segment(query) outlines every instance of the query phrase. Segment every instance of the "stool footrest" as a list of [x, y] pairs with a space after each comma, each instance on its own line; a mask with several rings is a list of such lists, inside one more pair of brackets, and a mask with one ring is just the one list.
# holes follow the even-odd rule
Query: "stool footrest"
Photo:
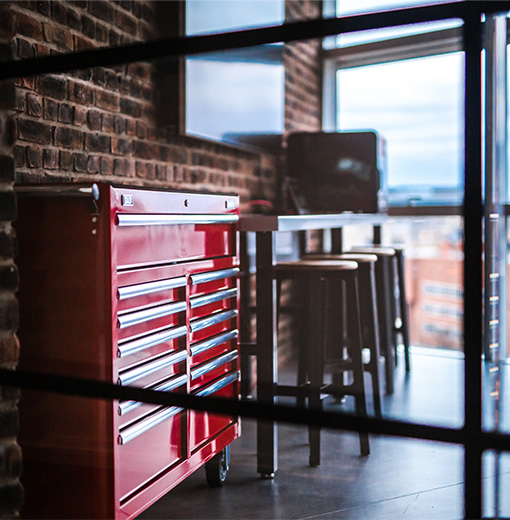
[[243, 355], [256, 355], [257, 353], [257, 343], [253, 342], [241, 342], [240, 344], [240, 348], [242, 352]]
[[[310, 389], [311, 391], [310, 383], [306, 383], [298, 386], [292, 385], [276, 385], [276, 395], [283, 397], [302, 397], [306, 398], [310, 396]], [[320, 387], [320, 393], [329, 395], [336, 398], [343, 398], [347, 394], [346, 390], [350, 388], [352, 385], [325, 384]]]
[[342, 398], [348, 395], [354, 395], [353, 391], [347, 391], [353, 386], [351, 385], [327, 384], [321, 387], [321, 393], [322, 393], [338, 398]]
[[310, 384], [308, 382], [298, 386], [294, 385], [279, 385], [281, 384], [276, 385], [276, 395], [280, 396], [293, 397], [308, 397]]

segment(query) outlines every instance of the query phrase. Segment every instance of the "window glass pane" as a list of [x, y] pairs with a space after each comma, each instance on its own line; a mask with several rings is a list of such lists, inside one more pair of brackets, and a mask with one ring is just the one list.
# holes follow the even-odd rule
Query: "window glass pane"
[[[283, 132], [284, 118], [284, 74], [282, 44], [273, 44], [186, 58], [186, 92], [185, 125], [187, 134], [228, 142], [239, 143], [245, 137], [255, 134], [279, 134]], [[285, 15], [285, 4], [283, 0], [187, 0], [186, 5], [186, 34], [191, 35], [229, 31], [282, 23]]]
[[211, 33], [250, 28], [260, 26], [281, 24], [284, 19], [284, 0], [279, 0], [186, 0], [186, 35], [193, 35], [203, 33]]
[[[424, 33], [454, 27], [461, 25], [460, 20], [445, 20], [445, 21], [422, 23], [392, 28], [388, 28], [343, 35], [339, 36], [337, 40], [337, 46], [345, 46], [382, 40], [414, 34]], [[337, 0], [337, 16], [342, 16], [384, 11], [398, 8], [422, 6], [441, 3], [445, 0]]]
[[505, 452], [486, 451], [483, 455], [482, 459], [483, 463], [483, 478], [482, 482], [483, 486], [483, 518], [508, 518], [510, 515], [510, 494], [507, 492], [510, 484], [510, 454]]
[[186, 129], [189, 134], [230, 141], [235, 141], [235, 134], [272, 133], [283, 133], [283, 94], [284, 74], [283, 65], [279, 64], [270, 65], [262, 63], [256, 63], [200, 59], [187, 59], [186, 64]]
[[[506, 198], [503, 202], [509, 203], [510, 199], [510, 160], [507, 159], [507, 173], [506, 180], [507, 178], [506, 190], [505, 194]], [[510, 136], [510, 119], [508, 116], [508, 114], [510, 103], [508, 100], [510, 100], [510, 81], [507, 81], [507, 115], [506, 119], [507, 123], [507, 132]], [[509, 73], [510, 63], [510, 46], [507, 44], [507, 77]], [[510, 139], [507, 139], [507, 158], [510, 158]]]
[[386, 139], [387, 151], [387, 168], [390, 203], [427, 202], [460, 202], [463, 166], [463, 53], [444, 55], [341, 70], [337, 74], [338, 103], [337, 126], [339, 130], [373, 129]]

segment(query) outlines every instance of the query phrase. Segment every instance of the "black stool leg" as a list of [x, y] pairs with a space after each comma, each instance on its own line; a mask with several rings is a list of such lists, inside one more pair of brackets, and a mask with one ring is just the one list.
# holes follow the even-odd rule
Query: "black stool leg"
[[391, 313], [392, 311], [391, 320], [391, 335], [394, 352], [394, 358], [395, 366], [398, 366], [398, 354], [397, 350], [398, 344], [398, 335], [400, 331], [400, 327], [397, 323], [397, 318], [400, 318], [400, 301], [398, 279], [398, 263], [396, 254], [391, 258], [389, 271], [391, 291]]
[[410, 350], [409, 327], [408, 308], [406, 295], [405, 282], [404, 251], [400, 250], [396, 250], [398, 283], [399, 291], [399, 305], [401, 322], [401, 326], [400, 330], [404, 347], [405, 361], [405, 368], [406, 372], [410, 372]]
[[[310, 358], [310, 382], [309, 405], [310, 409], [318, 410], [322, 410], [321, 389], [323, 382], [323, 354], [325, 334], [326, 298], [327, 293], [324, 281], [317, 276], [311, 276], [309, 284], [310, 303], [309, 324], [309, 338], [308, 345], [314, 350]], [[320, 443], [321, 429], [317, 426], [309, 426], [309, 433], [310, 451], [309, 462], [310, 466], [316, 466], [320, 465]]]
[[[357, 388], [354, 394], [356, 410], [357, 414], [362, 417], [366, 417], [367, 413], [364, 382], [364, 373], [362, 359], [362, 347], [359, 297], [357, 273], [351, 273], [346, 278], [347, 293], [354, 296], [350, 306], [349, 305], [350, 318], [348, 319], [349, 335], [351, 339], [350, 350], [350, 356], [352, 361], [353, 383]], [[366, 456], [370, 453], [368, 432], [360, 432], [359, 434], [361, 455]]]
[[308, 332], [305, 328], [305, 324], [307, 323], [309, 314], [308, 315], [309, 310], [306, 304], [310, 302], [306, 298], [312, 296], [308, 288], [300, 287], [303, 296], [302, 301], [303, 302], [302, 311], [299, 315], [300, 319], [299, 326], [301, 330], [300, 338], [298, 340], [298, 358], [297, 381], [297, 391], [296, 406], [303, 408], [305, 407], [306, 399], [305, 395], [309, 376], [309, 366], [310, 361], [309, 350], [309, 344], [307, 344], [307, 336]]
[[[345, 285], [343, 280], [332, 279], [328, 281], [329, 294], [333, 295], [334, 305], [328, 305], [329, 309], [327, 309], [328, 314], [331, 324], [326, 326], [326, 331], [334, 331], [330, 336], [329, 340], [326, 345], [328, 350], [325, 351], [328, 355], [333, 353], [333, 357], [337, 356], [339, 341], [340, 339], [340, 345], [348, 347], [349, 343], [349, 334], [347, 324], [348, 319], [347, 312], [347, 297]], [[344, 384], [344, 372], [340, 370], [339, 372], [333, 372], [332, 377], [333, 384], [343, 388]], [[335, 399], [337, 403], [341, 403], [345, 400], [345, 396], [337, 395]]]
[[394, 367], [395, 363], [394, 356], [393, 333], [393, 325], [392, 321], [393, 313], [392, 309], [394, 301], [392, 292], [391, 277], [392, 260], [390, 257], [380, 256], [377, 261], [376, 266], [377, 304], [379, 314], [380, 346], [385, 359], [385, 372], [386, 392], [389, 396], [394, 393]]
[[[297, 390], [296, 397], [296, 407], [305, 408], [306, 392], [306, 388], [308, 380], [308, 370], [309, 364], [308, 345], [306, 344], [307, 332], [305, 325], [308, 320], [307, 296], [311, 296], [307, 288], [299, 287], [303, 293], [301, 308], [298, 310], [299, 322], [299, 326], [301, 329], [301, 334], [299, 334], [298, 349], [297, 382], [296, 383]], [[281, 305], [282, 284], [284, 280], [277, 278], [277, 323], [279, 320]]]
[[369, 346], [370, 352], [370, 360], [365, 369], [371, 374], [372, 389], [375, 417], [381, 417], [382, 413], [380, 383], [379, 369], [380, 365], [380, 349], [379, 322], [377, 302], [374, 265], [371, 263], [360, 264], [360, 275], [359, 279], [360, 295], [360, 301], [367, 302], [367, 305], [361, 305], [362, 322], [364, 335], [362, 336], [364, 348]]

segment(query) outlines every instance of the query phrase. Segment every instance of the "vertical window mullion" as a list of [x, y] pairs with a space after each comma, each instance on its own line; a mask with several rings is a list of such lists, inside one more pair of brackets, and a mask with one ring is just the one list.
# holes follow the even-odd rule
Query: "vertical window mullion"
[[482, 200], [482, 111], [481, 68], [482, 28], [479, 13], [475, 7], [467, 14], [464, 25], [465, 67], [465, 150], [464, 225], [465, 229], [464, 248], [464, 333], [465, 367], [464, 383], [465, 395], [465, 430], [464, 465], [465, 479], [464, 496], [465, 518], [481, 518], [482, 506], [482, 479], [481, 457], [482, 453], [480, 439], [482, 424], [481, 398], [482, 390], [481, 356], [482, 342], [482, 222], [483, 215]]

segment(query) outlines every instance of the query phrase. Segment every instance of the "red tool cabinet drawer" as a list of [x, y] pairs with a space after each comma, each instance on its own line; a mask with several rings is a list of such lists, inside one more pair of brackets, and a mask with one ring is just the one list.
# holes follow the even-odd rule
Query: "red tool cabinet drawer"
[[186, 419], [186, 414], [181, 408], [175, 407], [169, 408], [160, 408], [151, 414], [121, 429], [117, 441], [119, 447], [117, 451], [118, 483], [118, 492], [121, 500], [144, 484], [186, 456], [183, 435], [183, 423]]
[[190, 321], [191, 340], [192, 342], [204, 340], [209, 337], [234, 328], [237, 326], [238, 311], [235, 307], [230, 309], [219, 311], [211, 314], [207, 316]]
[[226, 269], [196, 272], [190, 275], [190, 296], [196, 296], [234, 287], [235, 287], [237, 282], [237, 277], [240, 271], [239, 267], [232, 267]]
[[225, 256], [232, 256], [236, 254], [233, 223], [237, 223], [238, 215], [173, 215], [120, 213], [117, 216], [115, 240], [118, 268], [123, 269], [138, 266], [151, 265], [186, 260]]
[[117, 290], [117, 296], [118, 300], [117, 307], [118, 312], [131, 310], [185, 299], [185, 289], [187, 282], [185, 275], [180, 277], [170, 278], [156, 279], [149, 281], [127, 285], [119, 286]]
[[128, 338], [118, 343], [117, 348], [118, 368], [122, 369], [136, 362], [140, 362], [156, 355], [177, 350], [186, 348], [186, 337], [189, 329], [184, 325], [178, 325], [144, 335]]
[[191, 367], [193, 368], [202, 363], [225, 352], [233, 350], [237, 347], [237, 339], [239, 336], [239, 332], [237, 329], [233, 329], [196, 343], [191, 346]]
[[[146, 404], [136, 401], [120, 401], [117, 405], [117, 412], [119, 416], [119, 427], [122, 427], [133, 422], [138, 420], [142, 417], [154, 411], [160, 405], [154, 405]], [[182, 374], [163, 381], [157, 384], [144, 386], [144, 388], [153, 390], [169, 392], [172, 391], [186, 391], [186, 385], [188, 378], [186, 374]]]
[[186, 364], [187, 354], [186, 350], [180, 350], [165, 355], [152, 358], [145, 362], [130, 366], [119, 372], [118, 379], [118, 384], [125, 386], [130, 386], [143, 387], [163, 380], [175, 375], [186, 372]]
[[227, 373], [237, 369], [238, 365], [238, 350], [232, 350], [212, 359], [209, 360], [193, 368], [190, 375], [190, 386], [192, 391], [210, 382], [219, 378]]
[[206, 316], [211, 314], [216, 311], [229, 309], [232, 305], [231, 299], [239, 297], [237, 287], [223, 289], [200, 296], [196, 296], [190, 299], [191, 317], [192, 319]]
[[187, 307], [186, 301], [175, 301], [158, 305], [124, 312], [117, 315], [117, 323], [119, 340], [137, 335], [159, 330], [185, 323], [185, 314]]
[[[192, 451], [198, 448], [206, 441], [237, 420], [238, 418], [204, 412], [200, 412], [190, 411], [190, 447]], [[239, 372], [233, 372], [214, 382], [194, 393], [198, 396], [210, 396], [237, 399], [238, 391]]]

